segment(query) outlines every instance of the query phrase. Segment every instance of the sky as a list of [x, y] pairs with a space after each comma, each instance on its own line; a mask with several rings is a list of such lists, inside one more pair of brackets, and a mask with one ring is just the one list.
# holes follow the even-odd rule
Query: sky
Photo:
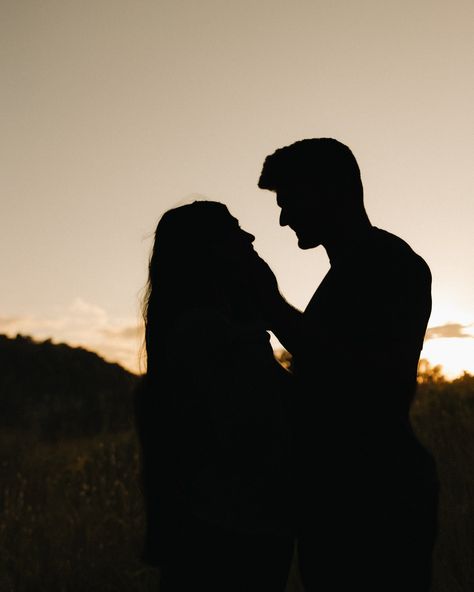
[[[422, 355], [433, 364], [442, 364], [449, 378], [474, 369], [474, 201], [473, 197], [474, 5], [471, 0], [400, 0], [392, 3], [375, 0], [242, 0], [238, 2], [177, 0], [0, 0], [0, 205], [0, 333], [29, 335], [86, 347], [137, 372], [141, 339], [140, 306], [155, 225], [165, 210], [199, 197], [224, 202], [245, 229], [256, 235], [255, 248], [276, 273], [283, 295], [302, 310], [330, 266], [324, 249], [301, 251], [291, 230], [278, 227], [279, 212], [272, 194], [256, 188], [265, 155], [304, 137], [334, 137], [351, 147], [361, 167], [366, 207], [372, 223], [405, 239], [428, 263], [433, 275], [433, 309]], [[199, 346], [190, 336], [190, 351]]]

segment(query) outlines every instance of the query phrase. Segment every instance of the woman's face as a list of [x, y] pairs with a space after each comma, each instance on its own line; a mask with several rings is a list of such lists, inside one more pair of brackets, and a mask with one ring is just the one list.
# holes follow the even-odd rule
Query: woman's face
[[227, 259], [234, 262], [246, 260], [249, 257], [255, 255], [253, 244], [255, 237], [241, 228], [237, 219], [232, 217], [230, 221], [229, 226], [222, 239], [217, 247], [220, 251], [220, 255], [223, 259]]

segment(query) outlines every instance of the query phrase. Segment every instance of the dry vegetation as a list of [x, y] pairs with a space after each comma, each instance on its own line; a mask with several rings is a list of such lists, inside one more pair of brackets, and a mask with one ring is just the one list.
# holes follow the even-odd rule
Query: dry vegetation
[[[143, 509], [137, 479], [138, 453], [136, 436], [132, 428], [114, 432], [102, 429], [100, 433], [82, 438], [77, 436], [49, 441], [34, 430], [5, 427], [0, 436], [0, 592], [121, 592], [157, 592], [159, 588], [158, 573], [139, 561], [143, 528]], [[468, 376], [450, 383], [443, 380], [439, 373], [429, 371], [424, 374], [413, 410], [413, 421], [420, 438], [433, 453], [438, 463], [441, 485], [440, 532], [435, 555], [435, 583], [433, 592], [469, 592], [474, 589], [473, 551], [474, 547], [474, 482], [472, 468], [474, 464], [474, 377]], [[292, 573], [287, 592], [300, 592], [296, 573]]]

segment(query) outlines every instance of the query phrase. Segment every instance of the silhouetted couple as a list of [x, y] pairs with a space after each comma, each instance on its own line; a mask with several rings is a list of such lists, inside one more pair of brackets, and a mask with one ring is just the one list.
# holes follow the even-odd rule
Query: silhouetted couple
[[[136, 418], [141, 443], [143, 490], [148, 514], [144, 560], [161, 568], [161, 591], [284, 592], [296, 543], [300, 571], [306, 591], [427, 592], [430, 588], [432, 549], [435, 541], [438, 485], [433, 459], [418, 441], [410, 425], [409, 410], [415, 392], [418, 361], [431, 308], [431, 278], [428, 266], [403, 240], [371, 225], [364, 208], [359, 167], [350, 149], [333, 138], [301, 140], [266, 157], [258, 187], [274, 191], [281, 211], [280, 224], [292, 227], [303, 250], [323, 245], [332, 265], [303, 313], [295, 309], [281, 295], [273, 272], [252, 248], [253, 236], [244, 231], [222, 203], [199, 201], [167, 211], [158, 223], [150, 265], [145, 308], [147, 371], [137, 395]], [[294, 358], [291, 375], [275, 359], [267, 331], [272, 331]]]

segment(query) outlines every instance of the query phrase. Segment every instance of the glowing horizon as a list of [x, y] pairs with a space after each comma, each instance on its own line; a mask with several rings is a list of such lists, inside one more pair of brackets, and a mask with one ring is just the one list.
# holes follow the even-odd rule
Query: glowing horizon
[[[140, 356], [143, 342], [143, 327], [137, 312], [137, 318], [112, 318], [102, 309], [77, 298], [69, 306], [54, 318], [38, 318], [33, 316], [15, 317], [8, 319], [0, 317], [0, 332], [14, 338], [18, 333], [40, 341], [50, 339], [55, 343], [65, 343], [73, 347], [82, 347], [98, 354], [107, 361], [118, 363], [131, 372], [140, 374], [144, 367], [144, 363]], [[432, 367], [441, 365], [443, 374], [449, 381], [459, 377], [465, 372], [474, 375], [474, 324], [464, 324], [447, 322], [441, 325], [429, 324], [420, 359], [426, 359]], [[284, 348], [272, 334], [271, 342], [274, 351]], [[190, 340], [190, 352], [199, 345]]]

